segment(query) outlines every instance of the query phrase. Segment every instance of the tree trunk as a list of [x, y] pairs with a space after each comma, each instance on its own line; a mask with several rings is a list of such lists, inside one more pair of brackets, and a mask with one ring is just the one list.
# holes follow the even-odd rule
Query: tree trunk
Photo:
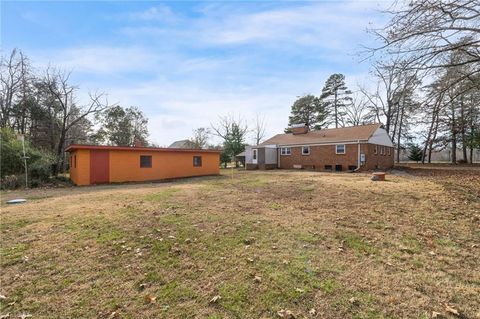
[[460, 129], [462, 144], [462, 150], [463, 160], [464, 162], [468, 162], [467, 153], [467, 146], [466, 127], [465, 115], [464, 106], [464, 99], [462, 94], [460, 101], [460, 107], [461, 105], [460, 112], [461, 119], [460, 124], [461, 125]]
[[451, 130], [452, 138], [451, 142], [452, 148], [452, 153], [451, 162], [454, 164], [458, 163], [457, 162], [456, 154], [457, 146], [457, 131], [455, 113], [455, 106], [453, 102], [451, 102], [452, 119], [451, 120]]
[[430, 165], [433, 149], [433, 144], [436, 139], [438, 132], [438, 128], [440, 120], [439, 115], [439, 110], [437, 110], [436, 114], [434, 131], [433, 132], [433, 136], [430, 144], [428, 158], [428, 162]]
[[398, 128], [397, 143], [397, 163], [400, 163], [400, 152], [401, 146], [400, 148], [401, 142], [401, 135], [403, 122], [404, 112], [405, 106], [403, 106], [401, 111], [400, 120]]
[[338, 107], [337, 102], [338, 104], [337, 99], [337, 92], [335, 89], [334, 98], [334, 103], [335, 119], [335, 127], [338, 128]]

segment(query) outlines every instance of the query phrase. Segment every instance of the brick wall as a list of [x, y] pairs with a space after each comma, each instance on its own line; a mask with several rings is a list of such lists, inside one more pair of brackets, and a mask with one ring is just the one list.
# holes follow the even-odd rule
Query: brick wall
[[[280, 155], [280, 168], [290, 169], [294, 168], [294, 165], [301, 165], [305, 168], [311, 168], [317, 170], [325, 170], [325, 165], [331, 165], [334, 171], [336, 165], [342, 165], [342, 170], [347, 171], [349, 166], [358, 166], [358, 144], [345, 144], [346, 150], [345, 154], [335, 154], [336, 146], [332, 145], [310, 146], [310, 155], [302, 155], [302, 147], [291, 147], [291, 155]], [[390, 148], [390, 155], [388, 155], [387, 147], [385, 147], [385, 155], [380, 155], [380, 150], [381, 146], [377, 146], [378, 154], [374, 154], [374, 144], [361, 144], [361, 152], [365, 153], [366, 162], [362, 169], [367, 169], [369, 170], [378, 168], [383, 169], [392, 167], [394, 158], [393, 153], [393, 148]]]
[[[385, 169], [393, 167], [394, 163], [394, 147], [388, 147], [379, 145], [371, 144], [365, 144], [364, 152], [366, 158], [365, 169], [369, 170], [378, 169]], [[377, 151], [375, 155], [375, 145], [377, 147]]]

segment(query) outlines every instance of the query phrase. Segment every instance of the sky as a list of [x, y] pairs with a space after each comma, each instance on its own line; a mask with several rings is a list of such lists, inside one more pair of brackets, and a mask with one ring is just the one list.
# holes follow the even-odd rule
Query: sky
[[[169, 1], [165, 2], [149, 1], [128, 2], [124, 1], [62, 1], [1, 1], [1, 41], [2, 55], [17, 47], [26, 54], [39, 72], [50, 64], [72, 72], [71, 82], [79, 87], [79, 103], [85, 103], [89, 91], [106, 91], [110, 103], [139, 107], [149, 118], [150, 141], [158, 145], [167, 146], [174, 141], [191, 137], [194, 128], [209, 127], [221, 116], [233, 114], [251, 124], [257, 113], [267, 119], [267, 137], [282, 132], [287, 125], [291, 106], [298, 96], [309, 94], [319, 95], [326, 79], [333, 73], [343, 73], [350, 88], [354, 90], [357, 85], [370, 86], [373, 80], [369, 73], [370, 61], [364, 61], [363, 46], [374, 46], [376, 39], [365, 30], [382, 26], [388, 18], [380, 11], [388, 7], [388, 1], [206, 1]], [[253, 142], [253, 136], [248, 136], [247, 142]]]

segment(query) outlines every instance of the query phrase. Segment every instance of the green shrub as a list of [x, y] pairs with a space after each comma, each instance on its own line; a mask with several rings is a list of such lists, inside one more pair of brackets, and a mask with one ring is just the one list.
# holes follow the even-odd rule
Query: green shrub
[[[24, 174], [25, 172], [22, 141], [18, 139], [16, 134], [10, 128], [2, 128], [0, 131], [0, 154], [1, 158], [0, 165], [0, 176], [2, 179], [7, 176], [15, 175], [17, 176], [18, 184], [23, 184], [18, 175]], [[51, 167], [53, 160], [51, 155], [41, 150], [35, 148], [27, 141], [25, 141], [25, 152], [27, 157], [28, 174], [29, 179], [35, 179], [41, 182], [48, 180], [51, 173]]]
[[0, 179], [1, 189], [14, 189], [18, 187], [20, 185], [19, 180], [16, 175], [8, 175]]
[[42, 158], [36, 161], [28, 167], [28, 172], [29, 176], [32, 180], [35, 179], [39, 180], [41, 182], [47, 181], [49, 179], [51, 171], [51, 162], [44, 158]]

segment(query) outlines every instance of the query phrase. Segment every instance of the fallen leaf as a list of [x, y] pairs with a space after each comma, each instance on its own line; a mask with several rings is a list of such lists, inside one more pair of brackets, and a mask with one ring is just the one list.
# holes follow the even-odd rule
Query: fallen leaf
[[19, 315], [19, 318], [24, 319], [33, 317], [32, 316], [31, 314], [27, 314], [23, 313]]
[[0, 319], [6, 319], [10, 317], [10, 313], [6, 313], [6, 314], [0, 316]]
[[296, 288], [295, 287], [295, 291], [300, 293], [304, 293], [306, 291], [304, 289]]
[[281, 310], [277, 312], [277, 315], [282, 318], [293, 319], [297, 318], [296, 317], [290, 310], [286, 310], [282, 309]]
[[0, 299], [3, 300], [7, 299], [8, 298], [4, 295], [1, 295], [0, 293]]
[[457, 316], [461, 315], [460, 314], [458, 310], [452, 307], [447, 304], [445, 304], [445, 309], [447, 312]]
[[311, 315], [315, 315], [316, 314], [316, 310], [313, 308], [309, 310], [309, 314]]
[[357, 298], [353, 297], [349, 299], [349, 302], [354, 305], [358, 305], [359, 304], [359, 300]]
[[221, 296], [219, 295], [217, 295], [213, 297], [209, 302], [210, 303], [214, 303], [218, 302], [221, 298]]
[[259, 283], [263, 280], [262, 279], [260, 276], [255, 276], [254, 278], [254, 282]]
[[145, 296], [145, 301], [148, 303], [155, 303], [156, 301], [157, 296], [156, 298], [156, 296], [148, 295]]

